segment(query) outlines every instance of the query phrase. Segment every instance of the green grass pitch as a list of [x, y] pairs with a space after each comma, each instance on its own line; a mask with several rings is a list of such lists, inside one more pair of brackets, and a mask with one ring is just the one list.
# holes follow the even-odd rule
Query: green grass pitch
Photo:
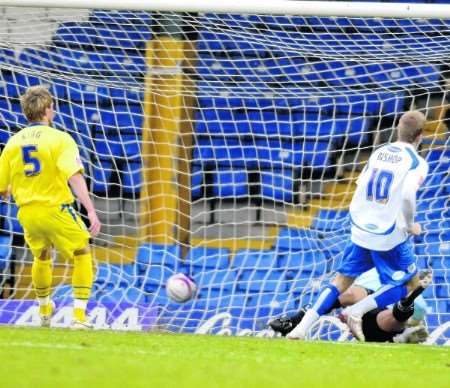
[[0, 387], [50, 388], [131, 387], [275, 387], [396, 387], [450, 387], [450, 347], [352, 343], [341, 344], [321, 342], [297, 342], [280, 339], [274, 339], [145, 333], [103, 332], [16, 328], [2, 327], [0, 331]]

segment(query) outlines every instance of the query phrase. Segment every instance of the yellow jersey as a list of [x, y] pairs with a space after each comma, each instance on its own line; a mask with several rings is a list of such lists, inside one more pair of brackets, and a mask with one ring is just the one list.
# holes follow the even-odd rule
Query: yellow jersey
[[74, 198], [68, 184], [68, 179], [76, 173], [84, 171], [77, 145], [71, 136], [66, 133], [45, 125], [38, 124], [23, 129], [9, 139], [0, 157], [0, 192], [5, 192], [10, 185], [12, 194], [18, 206], [30, 205], [53, 206], [72, 203]]

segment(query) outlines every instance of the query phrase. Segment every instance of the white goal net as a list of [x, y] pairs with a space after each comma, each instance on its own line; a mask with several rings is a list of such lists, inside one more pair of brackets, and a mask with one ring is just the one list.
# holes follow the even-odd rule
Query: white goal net
[[[417, 108], [427, 115], [424, 141], [419, 152], [430, 162], [430, 174], [419, 194], [417, 218], [425, 232], [413, 241], [420, 268], [433, 267], [435, 281], [424, 294], [429, 307], [427, 322], [436, 344], [449, 341], [450, 294], [449, 121], [447, 92], [450, 88], [450, 20], [439, 19], [284, 16], [252, 14], [234, 14], [1, 7], [0, 12], [0, 142], [4, 145], [10, 136], [27, 124], [20, 110], [18, 97], [30, 85], [47, 84], [56, 101], [54, 126], [71, 134], [79, 145], [90, 188], [103, 223], [102, 234], [92, 242], [97, 272], [89, 310], [97, 328], [164, 330], [180, 332], [270, 335], [266, 325], [270, 318], [294, 312], [309, 303], [338, 267], [349, 233], [348, 207], [357, 177], [374, 147], [395, 139], [395, 127], [402, 112]], [[0, 241], [0, 323], [36, 324], [36, 310], [31, 282], [31, 257], [25, 247], [14, 204], [2, 203]], [[72, 298], [70, 282], [71, 264], [54, 256], [54, 298], [58, 307], [53, 326], [66, 326]], [[191, 275], [199, 289], [195, 298], [184, 304], [171, 303], [166, 294], [165, 280], [178, 271]], [[342, 338], [342, 326], [331, 318], [316, 335], [332, 339]]]

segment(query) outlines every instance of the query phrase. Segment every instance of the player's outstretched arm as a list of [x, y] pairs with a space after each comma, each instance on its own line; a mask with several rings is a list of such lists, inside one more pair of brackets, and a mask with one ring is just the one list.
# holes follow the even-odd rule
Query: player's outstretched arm
[[92, 201], [89, 195], [86, 182], [82, 174], [81, 173], [77, 173], [69, 178], [69, 183], [73, 191], [77, 198], [85, 208], [87, 212], [90, 223], [90, 232], [92, 237], [94, 237], [100, 232], [101, 224], [98, 218]]

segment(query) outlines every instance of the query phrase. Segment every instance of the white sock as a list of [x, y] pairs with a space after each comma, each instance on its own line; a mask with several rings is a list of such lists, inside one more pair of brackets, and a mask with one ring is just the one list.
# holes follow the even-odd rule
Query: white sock
[[74, 308], [86, 310], [87, 305], [87, 301], [85, 300], [78, 299], [74, 299]]
[[296, 335], [300, 335], [302, 337], [306, 337], [306, 334], [310, 328], [320, 317], [320, 316], [315, 310], [311, 309], [308, 309], [298, 326], [294, 329]]
[[47, 297], [40, 297], [36, 298], [38, 299], [39, 306], [44, 306], [50, 304], [50, 296], [45, 296]]
[[376, 302], [373, 296], [371, 295], [368, 296], [352, 306], [347, 308], [346, 311], [349, 315], [355, 315], [361, 317], [366, 313], [378, 307]]

